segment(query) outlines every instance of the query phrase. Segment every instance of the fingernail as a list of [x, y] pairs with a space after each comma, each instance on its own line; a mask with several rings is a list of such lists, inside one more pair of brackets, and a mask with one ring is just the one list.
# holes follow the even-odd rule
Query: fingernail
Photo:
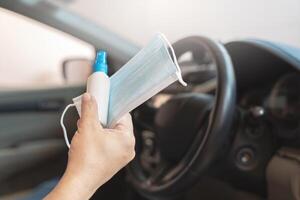
[[92, 96], [88, 93], [84, 93], [82, 98], [84, 102], [85, 101], [90, 101], [91, 97]]

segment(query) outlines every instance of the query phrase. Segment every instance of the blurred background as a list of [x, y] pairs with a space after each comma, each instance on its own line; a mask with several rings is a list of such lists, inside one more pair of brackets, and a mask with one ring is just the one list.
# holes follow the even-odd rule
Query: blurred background
[[[127, 61], [158, 32], [163, 32], [172, 43], [191, 35], [202, 35], [226, 43], [234, 40], [254, 38], [263, 39], [300, 47], [300, 0], [294, 0], [126, 0], [0, 0], [0, 199], [8, 200], [17, 199], [15, 195], [25, 196], [32, 193], [35, 187], [45, 181], [60, 175], [65, 168], [67, 149], [62, 138], [62, 132], [59, 122], [62, 110], [71, 99], [81, 94], [85, 88], [85, 82], [91, 71], [91, 65], [97, 47], [108, 51], [109, 71], [110, 75]], [[265, 124], [265, 117], [260, 116], [274, 112], [278, 115], [272, 128], [276, 133], [275, 138], [283, 137], [283, 142], [291, 141], [292, 145], [299, 147], [299, 120], [298, 75], [283, 74], [291, 71], [285, 69], [287, 63], [277, 59], [273, 62], [274, 55], [245, 47], [245, 52], [233, 46], [230, 53], [237, 66], [241, 65], [237, 78], [239, 97], [239, 105], [251, 117], [258, 118], [258, 123], [245, 123], [245, 137], [251, 137], [249, 144], [244, 142], [243, 131], [237, 131], [238, 139], [234, 140], [232, 165], [238, 169], [237, 174], [242, 174], [241, 179], [232, 173], [223, 173], [234, 179], [237, 178], [237, 188], [247, 186], [243, 173], [245, 169], [249, 171], [249, 185], [264, 190], [256, 180], [256, 176], [265, 182], [264, 174], [260, 177], [254, 170], [264, 169], [269, 152], [265, 151], [274, 141], [270, 139], [269, 122]], [[217, 85], [215, 60], [208, 53], [202, 54], [203, 49], [199, 48], [201, 56], [191, 51], [186, 52], [179, 59], [184, 77], [188, 79], [189, 86], [180, 90], [176, 86], [172, 89], [178, 94], [184, 91], [213, 94]], [[141, 155], [149, 167], [160, 159], [155, 149], [157, 143], [155, 129], [144, 127], [145, 119], [139, 115], [133, 115], [141, 130], [138, 138], [146, 153]], [[113, 192], [109, 192], [109, 197], [100, 199], [121, 199], [111, 198], [110, 194], [119, 195], [124, 199], [121, 187], [127, 191], [130, 186], [121, 174], [112, 184]], [[160, 94], [148, 101], [146, 108], [150, 105], [151, 119], [155, 119], [152, 108], [156, 109], [164, 102], [171, 98], [172, 94]], [[78, 117], [75, 110], [68, 111], [65, 121], [68, 133], [75, 133]], [[248, 156], [249, 166], [253, 166], [253, 171], [240, 164], [244, 157], [239, 155]], [[256, 165], [255, 154], [266, 158], [261, 165]], [[244, 148], [248, 151], [249, 147], [255, 147], [252, 154], [244, 154]], [[294, 172], [286, 168], [278, 168], [279, 172]], [[212, 187], [204, 181], [208, 192]], [[300, 54], [300, 50], [293, 50], [295, 54]], [[219, 191], [220, 199], [225, 199]], [[243, 86], [240, 80], [246, 80]], [[148, 115], [148, 110], [141, 110]], [[294, 141], [293, 133], [298, 140]], [[195, 186], [195, 191], [201, 191]], [[240, 145], [235, 141], [242, 141]], [[253, 158], [254, 165], [249, 158]], [[290, 194], [279, 190], [283, 194]], [[193, 51], [198, 53], [198, 48]], [[286, 115], [290, 120], [285, 120]]]
[[[26, 3], [35, 4], [43, 1], [66, 9], [92, 21], [101, 26], [114, 32], [133, 43], [142, 46], [157, 32], [163, 32], [172, 42], [189, 35], [204, 35], [225, 42], [235, 39], [250, 38], [260, 38], [300, 46], [300, 0], [253, 0], [249, 1], [229, 0], [171, 0], [130, 0], [126, 1], [108, 0], [91, 0], [87, 1], [81, 0], [22, 0]], [[71, 58], [82, 59], [94, 59], [94, 49], [91, 45], [76, 38], [28, 18], [0, 8], [0, 20], [1, 34], [0, 41], [1, 47], [0, 72], [1, 76], [0, 87], [4, 89], [35, 87], [51, 87], [64, 84], [61, 70], [61, 66], [64, 61]]]

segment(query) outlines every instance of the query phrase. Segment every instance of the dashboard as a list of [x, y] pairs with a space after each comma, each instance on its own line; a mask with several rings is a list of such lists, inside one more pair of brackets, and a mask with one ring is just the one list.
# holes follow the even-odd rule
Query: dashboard
[[239, 105], [244, 109], [250, 109], [254, 107], [259, 107], [263, 109], [266, 120], [267, 120], [272, 128], [272, 132], [277, 139], [279, 144], [287, 146], [296, 146], [300, 144], [300, 76], [300, 72], [288, 72], [280, 76], [274, 81], [268, 83], [259, 87], [246, 91], [240, 98]]
[[287, 122], [291, 122], [293, 124], [298, 123], [300, 119], [300, 74], [298, 73], [291, 73], [284, 75], [277, 81], [272, 89], [269, 97], [267, 107], [269, 108], [271, 115], [277, 119], [283, 120]]

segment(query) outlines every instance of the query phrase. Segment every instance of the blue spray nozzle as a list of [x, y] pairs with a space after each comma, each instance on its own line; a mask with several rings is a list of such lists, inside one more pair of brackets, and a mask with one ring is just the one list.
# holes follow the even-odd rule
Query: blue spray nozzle
[[106, 75], [108, 71], [107, 60], [107, 53], [104, 51], [98, 51], [96, 55], [96, 56], [93, 67], [93, 72], [104, 72]]

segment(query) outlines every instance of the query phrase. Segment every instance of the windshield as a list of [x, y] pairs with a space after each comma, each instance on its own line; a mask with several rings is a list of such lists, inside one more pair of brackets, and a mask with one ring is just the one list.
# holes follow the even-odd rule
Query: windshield
[[131, 0], [127, 1], [111, 0], [65, 0], [63, 1], [57, 1], [62, 6], [111, 30], [133, 42], [140, 45], [144, 45], [156, 32], [163, 32], [172, 42], [183, 37], [191, 35], [203, 35], [226, 42], [229, 40], [244, 38], [257, 38], [270, 40], [300, 46], [300, 11], [300, 0], [263, 0], [242, 1], [236, 0], [174, 0], [170, 1], [164, 0]]

